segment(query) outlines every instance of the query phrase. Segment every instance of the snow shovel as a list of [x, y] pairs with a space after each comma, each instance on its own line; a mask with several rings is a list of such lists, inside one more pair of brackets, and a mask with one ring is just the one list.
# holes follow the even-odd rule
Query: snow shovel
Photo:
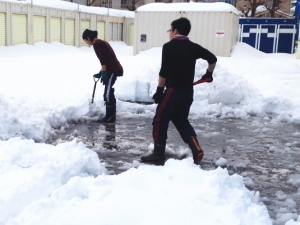
[[100, 79], [101, 78], [96, 79], [98, 78], [93, 77], [95, 82], [94, 85], [92, 97], [92, 99], [91, 103], [93, 103], [94, 99], [95, 92], [97, 83]]
[[196, 85], [201, 83], [210, 82], [213, 80], [209, 78], [203, 78], [205, 79], [201, 79], [193, 83], [193, 85]]

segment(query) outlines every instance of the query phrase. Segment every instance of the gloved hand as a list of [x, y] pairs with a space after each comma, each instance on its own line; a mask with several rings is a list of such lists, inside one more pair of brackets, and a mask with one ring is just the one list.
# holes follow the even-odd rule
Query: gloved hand
[[153, 98], [155, 103], [157, 104], [161, 101], [164, 90], [164, 87], [157, 87], [156, 93], [154, 94], [152, 98]]
[[212, 73], [214, 72], [209, 72], [207, 69], [206, 74], [203, 75], [201, 79], [205, 80], [203, 79], [207, 80], [209, 80], [205, 82], [209, 82], [208, 83], [213, 81], [213, 78]]
[[109, 78], [107, 74], [107, 71], [100, 71], [100, 73], [102, 76], [101, 75], [101, 80], [100, 80], [103, 85], [106, 85], [108, 82]]
[[102, 75], [101, 72], [101, 71], [98, 73], [93, 75], [94, 78], [100, 79]]

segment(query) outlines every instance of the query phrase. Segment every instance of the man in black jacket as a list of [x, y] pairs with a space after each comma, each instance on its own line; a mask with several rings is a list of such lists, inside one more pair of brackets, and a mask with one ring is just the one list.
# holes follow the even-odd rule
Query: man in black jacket
[[196, 60], [202, 58], [208, 62], [208, 66], [206, 74], [202, 76], [202, 80], [211, 83], [213, 79], [212, 74], [216, 64], [217, 60], [216, 56], [206, 49], [199, 45], [190, 41], [188, 37], [191, 27], [190, 21], [186, 18], [181, 18], [171, 22], [171, 29], [168, 31], [170, 36], [170, 41], [163, 45], [162, 54], [162, 62], [159, 74], [159, 80], [156, 92], [153, 96], [155, 103], [158, 103], [155, 115], [153, 121], [154, 152], [149, 155], [141, 157], [142, 161], [149, 162], [161, 162], [165, 160], [165, 151], [169, 121], [171, 120], [180, 134], [184, 142], [188, 144], [192, 151], [194, 162], [197, 163], [201, 161], [204, 155], [203, 151], [200, 146], [196, 137], [196, 134], [188, 119], [190, 107], [193, 101], [193, 85]]

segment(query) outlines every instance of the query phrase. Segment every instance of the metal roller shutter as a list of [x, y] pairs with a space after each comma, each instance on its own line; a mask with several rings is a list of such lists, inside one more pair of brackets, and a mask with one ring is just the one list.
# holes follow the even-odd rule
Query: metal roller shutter
[[118, 25], [119, 24], [115, 23], [113, 25], [113, 41], [117, 41], [118, 39]]
[[46, 42], [46, 17], [44, 16], [34, 16], [33, 19], [33, 33], [34, 43], [39, 42]]
[[12, 14], [12, 44], [14, 45], [18, 44], [27, 43], [27, 15], [16, 14]]
[[129, 41], [131, 47], [132, 46], [134, 45], [134, 24], [131, 24], [130, 27], [130, 43]]
[[50, 36], [50, 42], [61, 42], [61, 18], [51, 18], [51, 26], [50, 33], [51, 31]]
[[123, 25], [124, 24], [120, 23], [118, 25], [118, 39], [116, 40], [121, 41], [123, 40]]
[[110, 22], [109, 25], [109, 34], [108, 41], [112, 41], [113, 39], [113, 23]]
[[98, 34], [98, 38], [104, 40], [105, 38], [105, 23], [103, 22], [97, 22], [97, 28]]
[[5, 13], [1, 13], [0, 11], [0, 46], [5, 46], [6, 44], [6, 15]]
[[[80, 25], [80, 36], [81, 38], [81, 36], [85, 29], [90, 29], [90, 21], [85, 20], [81, 20]], [[84, 39], [80, 38], [80, 43], [81, 46], [89, 46], [82, 40]]]
[[74, 47], [75, 43], [75, 20], [73, 19], [66, 19], [65, 22], [66, 27], [65, 28], [65, 38], [66, 38], [65, 42], [67, 42], [64, 44], [69, 45], [73, 45]]

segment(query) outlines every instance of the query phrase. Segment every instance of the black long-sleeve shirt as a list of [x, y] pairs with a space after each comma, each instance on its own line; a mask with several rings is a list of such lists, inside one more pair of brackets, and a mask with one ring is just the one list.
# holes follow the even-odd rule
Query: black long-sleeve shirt
[[208, 64], [213, 64], [217, 62], [216, 56], [208, 50], [204, 48], [198, 44], [191, 42], [188, 38], [184, 39], [177, 39], [175, 38], [163, 45], [162, 54], [162, 61], [161, 68], [159, 74], [161, 77], [166, 78], [166, 87], [171, 87], [178, 90], [182, 90], [193, 91], [193, 83], [194, 79], [195, 69], [196, 60], [200, 58], [207, 60]]
[[106, 70], [109, 72], [115, 72], [123, 69], [114, 52], [112, 48], [109, 44], [109, 43], [103, 40], [99, 39], [98, 39], [94, 42], [93, 47], [95, 52], [97, 56], [100, 61], [101, 65], [106, 65]]

